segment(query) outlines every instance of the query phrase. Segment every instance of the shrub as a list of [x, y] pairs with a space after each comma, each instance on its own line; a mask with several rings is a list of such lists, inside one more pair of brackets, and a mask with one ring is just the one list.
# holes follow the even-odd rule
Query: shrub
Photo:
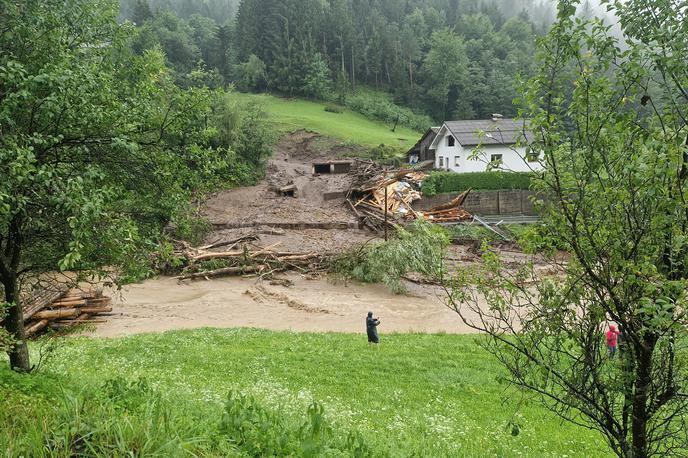
[[401, 165], [405, 158], [404, 150], [402, 148], [395, 146], [381, 144], [369, 150], [365, 155], [376, 162], [395, 167], [397, 167]]
[[101, 385], [89, 385], [79, 389], [60, 391], [58, 380], [45, 376], [17, 377], [0, 374], [0, 380], [9, 378], [10, 384], [9, 395], [12, 408], [7, 416], [0, 408], [0, 441], [8, 456], [102, 457], [109, 456], [155, 456], [160, 457], [185, 456], [196, 451], [199, 455], [210, 446], [210, 439], [206, 438], [197, 418], [186, 414], [183, 408], [166, 400], [143, 379], [131, 381], [120, 378], [108, 380]]
[[325, 105], [324, 111], [339, 114], [343, 112], [344, 108], [339, 105], [334, 104], [330, 103], [330, 104]]
[[398, 228], [396, 232], [396, 237], [386, 242], [365, 246], [342, 254], [332, 260], [329, 269], [335, 280], [347, 280], [352, 278], [369, 283], [384, 283], [393, 293], [400, 294], [407, 292], [401, 278], [407, 274], [413, 272], [433, 278], [439, 275], [445, 250], [449, 243], [447, 232], [442, 228], [423, 221], [417, 220], [408, 229]]
[[374, 455], [359, 433], [351, 433], [345, 438], [336, 435], [325, 419], [323, 406], [315, 402], [308, 407], [306, 420], [301, 424], [288, 420], [283, 416], [262, 406], [254, 397], [230, 392], [219, 430], [221, 435], [244, 454], [256, 457], [277, 456], [319, 457], [324, 456], [369, 457]]
[[467, 189], [480, 190], [496, 190], [529, 189], [531, 179], [533, 175], [529, 172], [513, 172], [491, 171], [489, 172], [460, 173], [448, 172], [433, 172], [423, 183], [422, 188], [424, 195], [431, 196], [439, 193], [454, 192], [461, 192]]
[[362, 91], [348, 97], [345, 103], [347, 108], [361, 114], [367, 118], [381, 121], [391, 124], [396, 124], [398, 119], [398, 124], [415, 130], [424, 132], [433, 124], [431, 118], [425, 115], [416, 114], [409, 108], [397, 105], [385, 94], [373, 91]]

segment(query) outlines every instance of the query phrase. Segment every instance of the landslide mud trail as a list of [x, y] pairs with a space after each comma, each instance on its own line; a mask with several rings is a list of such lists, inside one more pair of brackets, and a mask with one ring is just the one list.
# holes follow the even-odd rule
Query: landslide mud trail
[[[255, 278], [228, 277], [204, 281], [178, 283], [175, 279], [162, 277], [126, 287], [121, 295], [112, 292], [114, 313], [106, 322], [97, 326], [95, 335], [107, 337], [139, 333], [203, 327], [253, 327], [277, 330], [363, 332], [366, 312], [372, 311], [381, 318], [380, 332], [438, 332], [463, 333], [473, 331], [462, 323], [458, 315], [443, 304], [441, 291], [434, 287], [409, 284], [410, 295], [393, 295], [382, 285], [371, 285], [352, 282], [348, 286], [331, 284], [327, 279], [307, 280], [295, 272], [285, 277], [294, 284], [288, 287], [264, 282], [257, 283]], [[267, 165], [266, 178], [256, 186], [221, 191], [205, 203], [203, 213], [214, 226], [204, 243], [235, 239], [244, 235], [256, 235], [261, 246], [279, 246], [280, 251], [336, 253], [361, 245], [377, 237], [374, 233], [357, 228], [357, 221], [342, 198], [325, 199], [323, 194], [350, 189], [352, 177], [348, 174], [313, 176], [312, 161], [339, 159], [354, 155], [352, 151], [332, 143], [312, 132], [298, 131], [284, 136]], [[467, 247], [453, 245], [450, 249], [448, 264], [475, 262], [479, 257]], [[275, 191], [288, 184], [297, 185], [296, 197], [281, 196]]]
[[379, 332], [441, 332], [457, 333], [472, 332], [461, 321], [457, 314], [445, 307], [438, 296], [441, 292], [432, 288], [411, 285], [410, 295], [393, 295], [382, 285], [351, 283], [347, 286], [333, 284], [324, 279], [308, 280], [295, 273], [286, 277], [293, 282], [293, 286], [270, 285], [267, 281], [257, 283], [255, 279], [232, 278], [180, 283], [171, 278], [154, 279], [126, 287], [120, 296], [114, 295], [115, 315], [108, 318], [107, 323], [98, 325], [94, 335], [104, 337], [114, 337], [137, 333], [208, 327], [230, 328], [237, 327], [252, 327], [276, 330], [311, 331], [364, 332], [364, 317], [369, 310], [380, 316], [382, 324]]
[[[313, 175], [312, 166], [313, 161], [333, 160], [344, 159], [348, 152], [327, 144], [316, 132], [298, 131], [284, 135], [266, 166], [266, 178], [255, 186], [231, 189], [219, 192], [205, 203], [203, 213], [217, 230], [237, 229], [246, 227], [263, 225], [288, 229], [358, 229], [358, 221], [346, 206], [343, 197], [325, 200], [326, 193], [347, 191], [350, 187], [352, 178], [349, 174], [333, 175]], [[293, 184], [296, 188], [295, 197], [280, 196], [277, 191], [282, 187]]]

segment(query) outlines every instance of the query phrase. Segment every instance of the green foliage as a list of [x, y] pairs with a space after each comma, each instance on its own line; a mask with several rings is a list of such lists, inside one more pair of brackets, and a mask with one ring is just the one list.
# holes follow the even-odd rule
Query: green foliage
[[[361, 87], [374, 87], [392, 93], [394, 101], [355, 100], [350, 108], [360, 112], [374, 113], [374, 118], [393, 124], [399, 115], [404, 126], [423, 131], [431, 125], [413, 112], [427, 112], [438, 122], [451, 118], [484, 118], [497, 111], [509, 117], [517, 113], [511, 101], [516, 94], [514, 84], [517, 74], [532, 75], [535, 37], [548, 27], [554, 17], [552, 4], [528, 0], [496, 7], [491, 3], [478, 7], [463, 0], [408, 1], [403, 8], [388, 1], [360, 3], [348, 1], [284, 0], [229, 0], [232, 5], [221, 7], [221, 0], [194, 2], [187, 0], [122, 0], [122, 17], [134, 20], [138, 27], [137, 52], [156, 47], [163, 49], [179, 83], [188, 84], [187, 75], [201, 58], [206, 68], [214, 68], [226, 83], [235, 83], [241, 90], [255, 91], [268, 90], [291, 96], [300, 95], [347, 104], [349, 98], [360, 99]], [[234, 2], [237, 6], [236, 21], [232, 21]]]
[[365, 156], [379, 163], [395, 167], [399, 167], [404, 162], [405, 156], [405, 150], [399, 147], [391, 146], [381, 144], [365, 152]]
[[[558, 20], [538, 49], [539, 71], [523, 85], [520, 103], [535, 135], [533, 151], [543, 157], [544, 170], [532, 177], [532, 188], [548, 199], [535, 202], [543, 221], [527, 238], [532, 247], [542, 247], [556, 275], [544, 278], [530, 265], [515, 270], [487, 249], [480, 269], [472, 275], [465, 272], [454, 280], [453, 306], [471, 326], [490, 335], [485, 345], [504, 364], [513, 383], [535, 392], [563, 419], [603, 431], [609, 449], [619, 457], [680, 456], [686, 455], [688, 405], [683, 394], [688, 388], [688, 315], [686, 311], [688, 280], [688, 214], [685, 209], [688, 186], [688, 152], [685, 123], [688, 116], [688, 34], [685, 11], [677, 12], [675, 4], [643, 0], [607, 4], [619, 22], [620, 36], [601, 20], [576, 17], [577, 2], [560, 1]], [[611, 322], [624, 332], [619, 356], [609, 358], [603, 336]], [[570, 254], [563, 264], [557, 248], [564, 247]], [[504, 331], [518, 329], [505, 338]]]
[[445, 231], [440, 227], [418, 220], [407, 229], [399, 227], [396, 232], [395, 237], [386, 242], [382, 242], [372, 245], [366, 245], [337, 256], [331, 263], [329, 270], [335, 280], [356, 279], [360, 281], [372, 283], [383, 283], [396, 294], [401, 294], [407, 292], [403, 282], [403, 277], [409, 273], [417, 273], [432, 278], [438, 278], [442, 270], [443, 259], [449, 240]]
[[[112, 10], [96, 2], [89, 2], [80, 23], [64, 20], [73, 13], [62, 1], [35, 12], [36, 28], [24, 27], [25, 12], [10, 19], [16, 33], [12, 42], [18, 51], [0, 56], [0, 85], [6, 96], [1, 100], [0, 123], [4, 132], [0, 142], [2, 180], [0, 186], [0, 239], [9, 244], [22, 241], [21, 257], [16, 268], [38, 271], [53, 270], [92, 270], [104, 265], [125, 269], [144, 260], [149, 243], [170, 220], [181, 202], [187, 201], [189, 194], [214, 181], [222, 157], [206, 146], [209, 134], [203, 123], [210, 109], [211, 95], [207, 89], [180, 90], [171, 83], [159, 52], [147, 51], [141, 58], [125, 52], [129, 44], [127, 27], [117, 27]], [[20, 50], [24, 42], [32, 42], [41, 33], [41, 47], [28, 46], [29, 54]], [[110, 39], [110, 45], [101, 47], [86, 46]], [[64, 36], [69, 36], [72, 44], [66, 47]], [[123, 50], [113, 54], [111, 47]]]
[[237, 71], [238, 77], [237, 82], [239, 89], [250, 91], [259, 91], [265, 88], [267, 80], [266, 67], [264, 62], [254, 54], [251, 54], [246, 62], [239, 65]]
[[416, 142], [420, 134], [407, 128], [399, 126], [394, 133], [390, 130], [390, 126], [379, 122], [372, 121], [359, 114], [346, 110], [341, 113], [336, 113], [325, 111], [325, 103], [289, 98], [282, 98], [266, 94], [254, 94], [234, 93], [233, 97], [238, 101], [253, 102], [268, 115], [262, 119], [268, 122], [272, 132], [291, 132], [302, 129], [309, 130], [334, 139], [349, 142], [354, 145], [374, 147], [380, 144], [399, 146], [407, 150]]
[[[8, 425], [9, 418], [0, 413], [0, 421], [10, 428], [9, 434], [21, 432], [21, 436], [7, 437], [0, 433], [0, 442], [11, 456], [157, 456], [162, 457], [183, 456], [191, 450], [202, 450], [209, 441], [195, 425], [193, 417], [166, 400], [146, 380], [106, 379], [102, 384], [87, 385], [79, 384], [81, 388], [60, 390], [54, 386], [57, 380], [43, 377], [34, 377], [34, 383], [26, 385], [28, 377], [23, 380], [11, 380], [10, 400], [15, 421]], [[41, 410], [42, 422], [29, 421], [26, 415], [36, 413]]]
[[363, 115], [369, 119], [382, 121], [392, 126], [398, 124], [412, 129], [418, 131], [424, 131], [432, 124], [432, 120], [427, 116], [414, 113], [411, 109], [397, 105], [385, 94], [377, 91], [367, 90], [360, 90], [353, 94], [348, 96], [345, 103], [346, 107], [354, 111]]
[[137, 54], [142, 55], [147, 51], [161, 49], [170, 65], [178, 82], [183, 82], [185, 75], [193, 70], [201, 58], [201, 52], [194, 39], [194, 31], [190, 24], [170, 11], [162, 11], [136, 29], [136, 33], [133, 39], [132, 48]]
[[329, 94], [331, 83], [329, 68], [320, 53], [315, 53], [308, 65], [306, 69], [306, 73], [304, 79], [303, 91], [306, 96], [318, 99], [325, 99]]
[[439, 193], [460, 192], [468, 189], [479, 190], [503, 190], [520, 189], [525, 190], [530, 189], [531, 181], [533, 178], [533, 174], [529, 172], [511, 172], [495, 171], [483, 172], [459, 173], [437, 171], [430, 174], [422, 184], [423, 195], [432, 196]]
[[[309, 422], [307, 407], [316, 402], [324, 407], [324, 424], [333, 430], [325, 445], [350, 451], [345, 442], [360, 442], [375, 454], [397, 457], [514, 456], [608, 456], [599, 433], [560, 422], [538, 402], [501, 383], [506, 375], [500, 364], [478, 345], [478, 336], [450, 334], [387, 333], [380, 327], [382, 342], [378, 351], [371, 351], [366, 344], [362, 315], [360, 334], [279, 332], [251, 329], [202, 329], [104, 339], [81, 337], [68, 338], [41, 372], [27, 377], [0, 368], [0, 449], [10, 456], [45, 456], [46, 437], [67, 437], [67, 425], [85, 433], [79, 422], [92, 426], [102, 422], [103, 428], [92, 429], [104, 445], [112, 446], [109, 438], [123, 438], [121, 451], [128, 445], [134, 457], [137, 444], [170, 442], [183, 445], [182, 453], [170, 446], [170, 456], [241, 456], [243, 450], [232, 446], [219, 427], [226, 410], [227, 392], [255, 399], [255, 411], [282, 418], [278, 421], [295, 436], [304, 437], [294, 430]], [[168, 414], [168, 424], [155, 431], [148, 426], [152, 421], [144, 417], [155, 403]], [[140, 427], [140, 434], [103, 433], [118, 424]], [[84, 409], [63, 408], [65, 395], [83, 398]], [[512, 437], [510, 423], [518, 423], [521, 434]], [[133, 441], [145, 433], [150, 439]], [[357, 456], [354, 450], [345, 456]], [[146, 379], [145, 388], [138, 387]]]
[[427, 100], [435, 107], [432, 112], [434, 119], [443, 120], [449, 118], [458, 94], [458, 88], [466, 84], [467, 74], [466, 70], [468, 63], [465, 46], [460, 37], [447, 28], [433, 31], [431, 38], [431, 47], [424, 59], [421, 70], [426, 84], [425, 88]]
[[315, 402], [308, 407], [305, 421], [301, 424], [290, 422], [284, 416], [266, 408], [253, 397], [231, 392], [225, 406], [225, 411], [219, 429], [220, 434], [240, 451], [250, 456], [288, 456], [313, 457], [328, 456], [367, 457], [375, 456], [359, 434], [350, 434], [345, 441], [334, 435], [333, 430], [325, 418], [323, 406]]
[[331, 103], [327, 103], [329, 104], [326, 104], [324, 109], [326, 112], [335, 113], [339, 114], [344, 112], [344, 108], [339, 105]]
[[[489, 245], [495, 243], [504, 242], [504, 238], [479, 224], [474, 223], [472, 224], [460, 224], [446, 227], [449, 237], [456, 242], [461, 243], [470, 242], [476, 247], [480, 247], [484, 241]], [[537, 236], [537, 224], [500, 224], [499, 229], [508, 236], [513, 241], [525, 252], [533, 254], [539, 253], [547, 250], [547, 247], [532, 242]]]
[[[0, 0], [0, 18], [5, 27], [0, 39], [0, 94], [0, 212], [0, 249], [7, 255], [0, 258], [0, 278], [6, 293], [14, 294], [19, 273], [39, 275], [47, 271], [73, 271], [85, 275], [98, 275], [119, 280], [141, 278], [149, 273], [149, 252], [155, 248], [163, 228], [171, 222], [181, 223], [182, 208], [192, 199], [220, 186], [247, 182], [261, 169], [268, 151], [264, 123], [259, 112], [252, 109], [243, 110], [232, 130], [209, 125], [216, 96], [207, 86], [217, 73], [199, 67], [187, 82], [198, 80], [200, 87], [179, 88], [165, 65], [165, 58], [156, 45], [135, 52], [142, 36], [134, 33], [131, 24], [117, 25], [115, 3], [107, 0], [33, 2], [26, 5]], [[157, 37], [181, 53], [185, 51], [176, 34], [184, 29], [174, 14], [164, 14], [152, 20], [161, 22], [167, 32]], [[218, 132], [226, 136], [213, 145]], [[7, 319], [5, 327], [20, 320]], [[19, 307], [12, 307], [10, 313], [18, 313]], [[17, 297], [6, 297], [12, 303]]]
[[217, 92], [213, 104], [213, 124], [216, 129], [211, 140], [212, 144], [225, 154], [225, 167], [221, 173], [226, 184], [231, 185], [249, 184], [262, 175], [264, 163], [271, 152], [271, 147], [277, 139], [275, 133], [266, 119], [265, 113], [260, 105], [251, 100], [241, 99], [231, 92]]

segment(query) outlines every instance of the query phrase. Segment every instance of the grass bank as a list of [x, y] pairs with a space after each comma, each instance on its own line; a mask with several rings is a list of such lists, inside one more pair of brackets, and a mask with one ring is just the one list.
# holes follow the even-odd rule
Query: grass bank
[[403, 126], [397, 126], [396, 131], [391, 131], [392, 125], [370, 120], [359, 114], [346, 109], [339, 113], [325, 111], [325, 104], [301, 99], [288, 99], [266, 94], [233, 93], [234, 97], [241, 101], [251, 101], [259, 103], [279, 130], [286, 132], [294, 131], [300, 129], [308, 129], [324, 135], [357, 145], [372, 147], [382, 144], [407, 149], [414, 145], [421, 134]]
[[[80, 398], [86, 392], [113, 393], [115, 401], [132, 397], [120, 395], [133, 386], [135, 399], [141, 390], [157, 393], [168, 402], [169, 409], [155, 415], [155, 402], [118, 414], [119, 406], [96, 414], [107, 421], [128, 424], [134, 448], [153, 441], [150, 431], [168, 431], [159, 442], [169, 448], [148, 448], [148, 457], [160, 452], [169, 456], [193, 454], [204, 456], [223, 456], [230, 452], [242, 456], [256, 455], [239, 447], [219, 428], [228, 391], [253, 395], [261, 406], [293, 425], [304, 419], [309, 405], [315, 400], [324, 407], [324, 415], [334, 436], [358, 434], [376, 456], [605, 456], [603, 440], [593, 432], [560, 422], [537, 402], [523, 397], [500, 381], [503, 373], [493, 359], [476, 345], [474, 336], [410, 334], [383, 335], [380, 349], [369, 349], [362, 335], [327, 333], [297, 333], [242, 329], [206, 329], [141, 335], [117, 339], [72, 338], [58, 341], [58, 348], [39, 374], [27, 377], [0, 370], [0, 448], [33, 457], [28, 444], [56, 442], [50, 434], [76, 427], [70, 423], [89, 424], [86, 406], [80, 410]], [[114, 433], [103, 434], [104, 441], [128, 442]], [[73, 400], [64, 411], [65, 392]], [[56, 438], [64, 441], [64, 433]]]

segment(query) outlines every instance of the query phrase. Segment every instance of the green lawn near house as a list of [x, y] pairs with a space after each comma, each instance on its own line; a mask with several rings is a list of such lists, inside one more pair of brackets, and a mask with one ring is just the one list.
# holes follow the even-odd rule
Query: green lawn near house
[[261, 106], [280, 131], [289, 132], [301, 129], [305, 129], [352, 144], [373, 147], [381, 144], [409, 149], [420, 138], [421, 134], [403, 126], [397, 126], [395, 133], [391, 130], [393, 125], [370, 120], [359, 114], [343, 108], [341, 113], [334, 113], [325, 111], [326, 103], [300, 99], [284, 98], [266, 94], [237, 93], [232, 93], [238, 102], [256, 102]]
[[[476, 343], [478, 336], [443, 334], [383, 334], [380, 348], [369, 347], [363, 334], [277, 332], [251, 329], [200, 329], [106, 339], [82, 337], [48, 341], [57, 346], [38, 374], [25, 377], [0, 369], [0, 398], [12, 401], [0, 404], [0, 448], [13, 456], [63, 456], [45, 454], [46, 444], [58, 450], [66, 441], [72, 450], [97, 439], [112, 457], [132, 446], [147, 456], [256, 456], [227, 438], [220, 426], [224, 404], [229, 392], [253, 395], [261, 406], [283, 419], [284, 424], [301, 424], [313, 400], [322, 405], [333, 437], [361, 437], [374, 456], [481, 457], [575, 457], [608, 456], [603, 439], [595, 432], [559, 421], [533, 397], [506, 385], [500, 365]], [[161, 396], [160, 404], [145, 401], [152, 395]], [[260, 437], [274, 433], [267, 427]]]

